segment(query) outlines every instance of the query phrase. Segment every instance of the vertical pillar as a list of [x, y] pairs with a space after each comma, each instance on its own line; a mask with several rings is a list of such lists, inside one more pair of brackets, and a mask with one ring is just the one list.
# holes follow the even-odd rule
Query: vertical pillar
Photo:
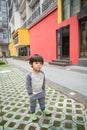
[[57, 16], [58, 21], [58, 24], [62, 22], [62, 0], [58, 0], [58, 16], [57, 14], [58, 18]]

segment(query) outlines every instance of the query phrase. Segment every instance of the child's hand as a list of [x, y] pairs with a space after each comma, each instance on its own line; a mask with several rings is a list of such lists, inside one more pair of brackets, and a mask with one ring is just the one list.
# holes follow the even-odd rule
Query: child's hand
[[29, 94], [29, 98], [33, 97], [34, 95], [35, 94], [31, 94], [30, 96]]

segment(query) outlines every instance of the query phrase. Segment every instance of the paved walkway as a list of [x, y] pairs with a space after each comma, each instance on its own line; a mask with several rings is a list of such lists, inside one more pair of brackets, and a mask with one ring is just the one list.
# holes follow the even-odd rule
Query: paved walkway
[[[46, 85], [46, 94], [47, 92], [46, 101], [46, 108], [52, 111], [52, 115], [50, 116], [46, 116], [41, 114], [38, 103], [36, 111], [38, 116], [38, 120], [34, 122], [31, 121], [29, 110], [29, 105], [27, 92], [25, 86], [25, 82], [26, 72], [14, 67], [7, 67], [9, 68], [0, 69], [0, 130], [87, 130], [87, 110], [83, 104], [76, 101], [68, 97], [59, 91], [55, 89], [53, 85]], [[22, 64], [20, 65], [25, 65], [23, 64]]]
[[[43, 67], [43, 72], [44, 70], [47, 80], [48, 78], [49, 84], [52, 84], [53, 82], [53, 86], [56, 86], [60, 91], [61, 92], [62, 92], [67, 95], [81, 102], [86, 105], [87, 105], [87, 67], [74, 66], [60, 67], [55, 66], [51, 65], [50, 65], [47, 63], [45, 63]], [[29, 71], [31, 68], [28, 63], [28, 61], [23, 61], [10, 58], [7, 59], [8, 63], [9, 63], [18, 67], [24, 70]]]

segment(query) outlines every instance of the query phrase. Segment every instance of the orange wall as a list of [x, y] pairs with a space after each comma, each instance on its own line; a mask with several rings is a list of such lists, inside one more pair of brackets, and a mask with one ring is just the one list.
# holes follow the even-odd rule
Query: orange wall
[[57, 10], [56, 10], [50, 14], [37, 24], [30, 29], [30, 45], [31, 55], [35, 53], [41, 54], [44, 57], [45, 61], [51, 61], [51, 60], [56, 58], [56, 36], [57, 20]]

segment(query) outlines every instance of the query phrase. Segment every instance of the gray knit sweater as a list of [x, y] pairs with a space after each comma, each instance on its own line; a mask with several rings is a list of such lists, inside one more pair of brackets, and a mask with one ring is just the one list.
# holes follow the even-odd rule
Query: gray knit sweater
[[34, 96], [32, 98], [38, 99], [44, 97], [45, 97], [46, 93], [45, 95], [45, 76], [43, 71], [39, 71], [38, 73], [32, 72], [28, 73], [27, 77], [26, 78], [26, 88], [28, 92], [29, 95], [34, 94]]

